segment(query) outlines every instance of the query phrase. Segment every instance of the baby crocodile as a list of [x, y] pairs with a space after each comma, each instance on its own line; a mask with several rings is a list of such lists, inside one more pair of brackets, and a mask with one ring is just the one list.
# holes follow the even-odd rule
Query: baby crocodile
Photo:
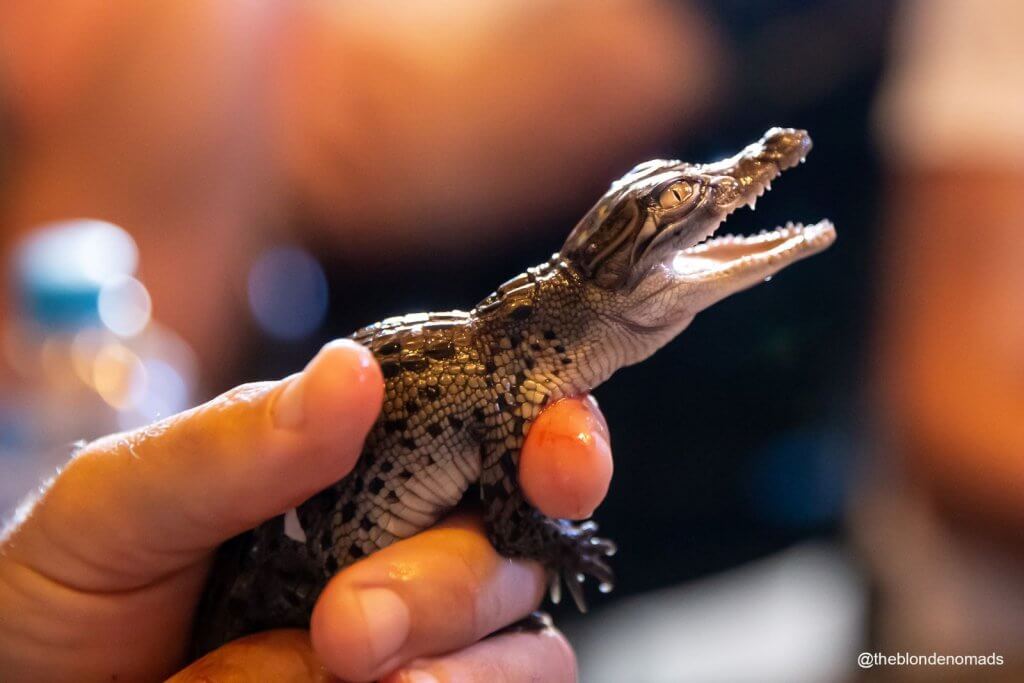
[[382, 413], [369, 435], [357, 466], [349, 475], [291, 511], [231, 540], [220, 549], [196, 621], [194, 648], [199, 654], [244, 634], [273, 627], [306, 626], [319, 593], [332, 574], [375, 551], [426, 529], [447, 513], [476, 485], [489, 538], [503, 555], [536, 559], [550, 570], [554, 600], [563, 580], [581, 610], [583, 577], [595, 577], [603, 591], [611, 590], [613, 576], [605, 558], [615, 550], [611, 542], [595, 536], [596, 525], [546, 517], [526, 501], [516, 479], [519, 453], [533, 421], [549, 402], [593, 390], [621, 367], [640, 362], [680, 333], [701, 310], [832, 244], [836, 233], [828, 220], [807, 226], [793, 224], [754, 236], [711, 236], [733, 210], [754, 203], [782, 171], [802, 162], [812, 145], [808, 134], [799, 130], [774, 128], [733, 157], [706, 165], [656, 159], [640, 164], [615, 183], [577, 225], [552, 259], [506, 282], [469, 312], [422, 313], [388, 319], [355, 332], [353, 339], [373, 350], [387, 383]]

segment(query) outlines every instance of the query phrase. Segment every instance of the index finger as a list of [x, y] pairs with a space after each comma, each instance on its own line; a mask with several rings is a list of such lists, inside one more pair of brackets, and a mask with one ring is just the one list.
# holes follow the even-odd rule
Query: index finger
[[435, 527], [391, 545], [342, 570], [327, 584], [314, 609], [311, 622], [311, 639], [318, 654], [334, 673], [349, 681], [372, 681], [414, 658], [450, 652], [471, 645], [483, 637], [526, 616], [540, 604], [547, 583], [543, 567], [532, 561], [503, 558], [491, 545], [479, 519], [458, 514]]
[[589, 518], [607, 494], [613, 470], [610, 442], [607, 425], [595, 399], [589, 396], [563, 399], [545, 408], [533, 424], [521, 452], [518, 476], [520, 484], [528, 501], [549, 517], [573, 519]]

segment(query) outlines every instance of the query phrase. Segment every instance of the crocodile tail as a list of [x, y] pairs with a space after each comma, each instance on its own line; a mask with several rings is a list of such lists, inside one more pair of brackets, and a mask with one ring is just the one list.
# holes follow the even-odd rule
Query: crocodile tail
[[219, 547], [216, 552], [206, 585], [196, 610], [189, 653], [189, 660], [195, 660], [225, 643], [244, 634], [238, 632], [243, 627], [239, 622], [237, 610], [231, 609], [231, 597], [238, 592], [238, 580], [246, 575], [243, 570], [248, 549], [253, 544], [254, 531], [248, 531], [230, 539]]
[[255, 528], [226, 541], [217, 551], [207, 584], [196, 613], [190, 651], [193, 657], [198, 657], [233, 640], [252, 633], [273, 628], [308, 628], [313, 606], [328, 578], [317, 561], [311, 557], [305, 545], [296, 542], [284, 534], [283, 517], [277, 516]]

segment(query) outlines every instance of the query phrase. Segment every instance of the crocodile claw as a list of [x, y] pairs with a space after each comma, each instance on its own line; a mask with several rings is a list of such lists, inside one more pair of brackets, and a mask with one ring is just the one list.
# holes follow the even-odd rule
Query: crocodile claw
[[599, 582], [599, 590], [603, 593], [610, 592], [614, 586], [614, 574], [606, 559], [615, 553], [617, 547], [612, 541], [595, 536], [598, 527], [592, 520], [576, 525], [560, 519], [562, 551], [555, 560], [550, 585], [550, 595], [552, 602], [557, 604], [561, 597], [561, 589], [563, 581], [579, 611], [585, 614], [587, 607], [583, 590], [583, 583], [588, 575]]

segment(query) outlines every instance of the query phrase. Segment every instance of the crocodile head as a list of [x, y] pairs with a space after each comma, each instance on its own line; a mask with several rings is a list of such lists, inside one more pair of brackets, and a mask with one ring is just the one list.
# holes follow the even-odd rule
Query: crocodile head
[[643, 359], [682, 330], [698, 312], [729, 295], [763, 281], [786, 266], [829, 246], [835, 240], [835, 230], [827, 220], [808, 226], [791, 224], [750, 237], [713, 235], [731, 212], [744, 205], [752, 207], [780, 173], [802, 162], [812, 146], [806, 131], [775, 128], [731, 158], [708, 164], [691, 164], [677, 161], [655, 160], [638, 165], [614, 184], [572, 231], [558, 256], [576, 270], [587, 288], [587, 298], [606, 319], [635, 340], [627, 363]]

